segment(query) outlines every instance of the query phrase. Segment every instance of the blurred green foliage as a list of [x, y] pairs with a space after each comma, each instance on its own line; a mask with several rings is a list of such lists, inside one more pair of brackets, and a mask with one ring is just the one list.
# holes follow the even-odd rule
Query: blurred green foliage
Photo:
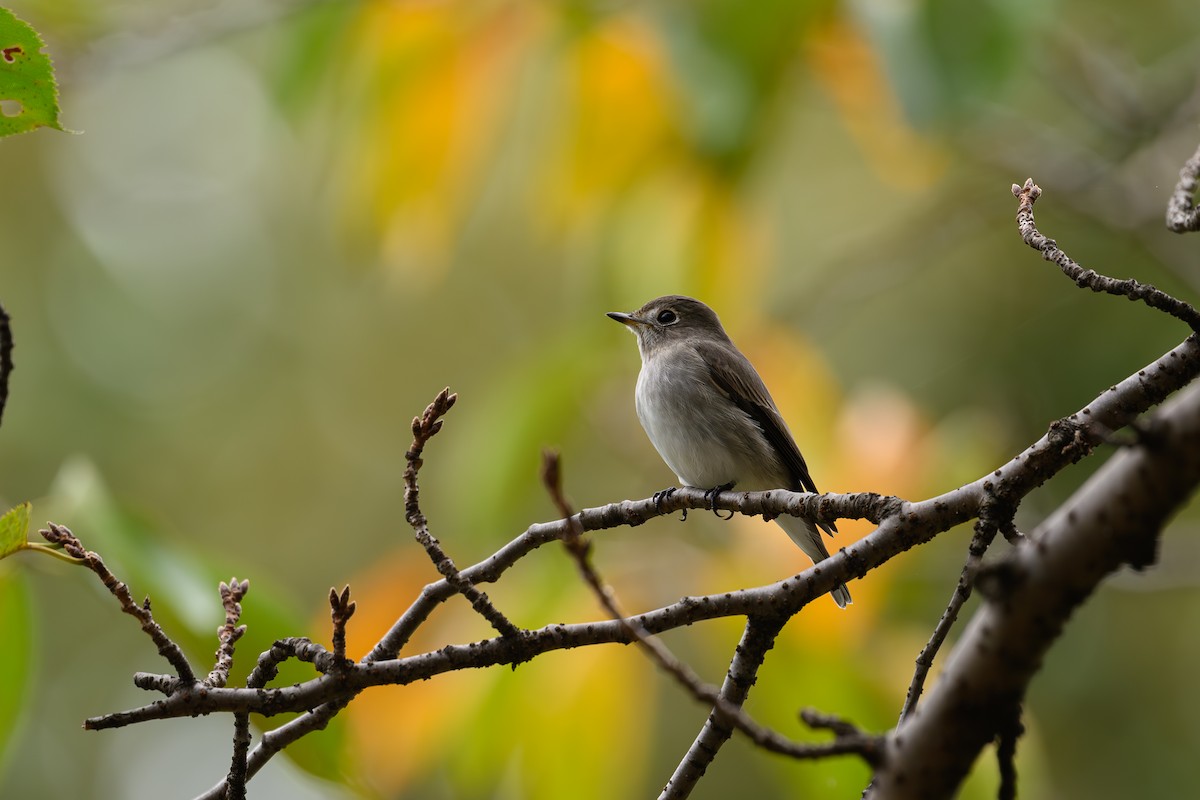
[[12, 737], [19, 732], [31, 695], [30, 682], [35, 661], [34, 623], [27, 580], [10, 565], [0, 567], [0, 640], [5, 642], [6, 656], [0, 660], [0, 766], [8, 764]]
[[[541, 447], [563, 451], [567, 491], [578, 506], [648, 495], [673, 480], [640, 431], [631, 405], [638, 360], [630, 337], [602, 316], [668, 292], [694, 293], [712, 304], [770, 384], [823, 489], [928, 496], [980, 476], [1039, 436], [1047, 425], [1173, 346], [1187, 332], [1141, 307], [1079, 292], [1018, 240], [1008, 186], [1031, 174], [1043, 188], [1038, 223], [1082, 264], [1194, 298], [1196, 241], [1167, 235], [1161, 222], [1166, 195], [1196, 139], [1200, 21], [1187, 3], [957, 3], [948, 0], [736, 3], [317, 2], [272, 0], [236, 3], [29, 0], [13, 6], [43, 34], [57, 63], [73, 137], [17, 137], [0, 142], [0, 217], [0, 300], [13, 317], [17, 366], [0, 436], [0, 494], [74, 529], [156, 612], [201, 670], [209, 666], [221, 617], [215, 582], [235, 574], [251, 581], [234, 679], [279, 635], [328, 640], [327, 587], [352, 584], [359, 610], [350, 626], [352, 656], [362, 654], [436, 574], [403, 522], [400, 478], [410, 419], [446, 384], [462, 397], [426, 454], [421, 497], [433, 530], [459, 565], [475, 562], [554, 510], [536, 479]], [[658, 791], [705, 715], [630, 647], [560, 653], [525, 665], [367, 692], [328, 730], [289, 753], [306, 774], [278, 758], [252, 783], [254, 797], [645, 797]], [[1185, 787], [1200, 739], [1195, 637], [1175, 635], [1200, 613], [1196, 513], [1189, 510], [1165, 536], [1162, 566], [1114, 581], [1081, 613], [1033, 686], [1019, 753], [1022, 798], [1170, 796]], [[61, 564], [19, 557], [22, 576], [0, 564], [0, 623], [39, 676], [8, 739], [2, 797], [191, 797], [219, 780], [228, 758], [229, 720], [184, 720], [99, 735], [78, 730], [82, 717], [146, 702], [128, 675], [164, 664], [92, 577]], [[811, 705], [881, 730], [894, 724], [915, 658], [951, 592], [966, 550], [966, 532], [951, 532], [860, 581], [850, 612], [819, 603], [788, 624], [750, 699], [752, 714], [799, 738], [798, 708]], [[629, 610], [777, 579], [807, 564], [770, 525], [698, 515], [597, 536], [596, 562]], [[761, 754], [735, 737], [694, 796], [841, 796], [859, 792], [867, 772], [853, 760], [803, 765]], [[593, 619], [601, 614], [557, 548], [543, 548], [487, 592], [521, 626]], [[731, 620], [671, 633], [665, 640], [708, 680], [719, 683], [741, 627]], [[439, 609], [408, 653], [490, 635], [462, 603]], [[1017, 521], [1029, 530], [1095, 467], [1085, 463], [1032, 495]], [[985, 755], [962, 796], [994, 797], [995, 769]], [[0, 676], [0, 716], [14, 702], [19, 676]], [[839, 546], [869, 530], [846, 524]], [[1170, 746], [1139, 732], [1169, 730]]]

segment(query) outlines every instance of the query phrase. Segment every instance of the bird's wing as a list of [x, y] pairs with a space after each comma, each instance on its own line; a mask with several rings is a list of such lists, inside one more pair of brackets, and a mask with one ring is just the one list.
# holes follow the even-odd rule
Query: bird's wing
[[[719, 352], [718, 345], [705, 342], [698, 345], [697, 350], [704, 361], [717, 388], [757, 423], [768, 441], [780, 455], [791, 479], [791, 486], [785, 487], [794, 490], [800, 489], [815, 493], [819, 491], [810, 475], [807, 465], [766, 387], [752, 366], [737, 352], [746, 367], [739, 373], [729, 368], [727, 351]], [[831, 534], [837, 530], [832, 523], [819, 523], [821, 527]]]

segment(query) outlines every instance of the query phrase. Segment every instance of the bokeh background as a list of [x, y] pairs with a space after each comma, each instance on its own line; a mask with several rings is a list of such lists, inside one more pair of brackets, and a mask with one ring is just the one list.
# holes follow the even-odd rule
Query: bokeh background
[[[536, 477], [542, 447], [562, 449], [568, 493], [580, 507], [647, 495], [673, 481], [638, 427], [631, 402], [638, 361], [632, 337], [602, 316], [675, 291], [708, 300], [770, 385], [823, 490], [889, 492], [916, 499], [947, 490], [1004, 462], [1061, 417], [1180, 341], [1182, 326], [1136, 305], [1080, 292], [1018, 240], [1009, 185], [1032, 175], [1044, 189], [1038, 223], [1083, 264], [1194, 299], [1200, 289], [1197, 240], [1168, 235], [1161, 222], [1167, 194], [1200, 135], [1200, 22], [1192, 0], [1024, 0], [529, 2], [9, 0], [45, 36], [60, 74], [66, 134], [44, 131], [0, 141], [0, 299], [13, 317], [17, 367], [0, 436], [0, 500], [34, 500], [34, 520], [67, 523], [131, 583], [207, 670], [220, 617], [214, 582], [235, 575], [251, 579], [237, 677], [274, 637], [303, 634], [328, 642], [324, 594], [349, 582], [358, 601], [350, 648], [359, 656], [435, 574], [402, 520], [401, 475], [410, 419], [446, 384], [461, 394], [422, 471], [423, 509], [457, 563], [473, 563], [553, 511]], [[251, 796], [302, 798], [611, 798], [655, 796], [706, 714], [629, 647], [556, 653], [527, 664], [366, 693], [327, 732], [310, 737], [251, 783]], [[190, 798], [224, 775], [232, 730], [228, 719], [179, 720], [96, 734], [81, 731], [82, 718], [146, 702], [129, 676], [166, 666], [90, 574], [23, 554], [0, 565], [4, 686], [0, 797]], [[1022, 798], [1176, 796], [1192, 782], [1200, 738], [1200, 534], [1194, 509], [1171, 525], [1159, 567], [1111, 580], [1074, 620], [1031, 690], [1019, 753]], [[850, 611], [820, 601], [787, 626], [750, 699], [753, 715], [798, 738], [801, 706], [841, 713], [874, 730], [894, 725], [915, 658], [953, 589], [970, 534], [958, 529], [857, 581]], [[629, 610], [778, 579], [808, 564], [772, 525], [696, 514], [597, 536], [596, 561]], [[857, 797], [868, 773], [851, 759], [803, 765], [758, 752], [735, 737], [693, 796]], [[601, 614], [560, 549], [546, 547], [488, 592], [522, 626], [595, 618]], [[665, 640], [706, 678], [718, 683], [741, 627], [732, 620], [674, 632]], [[410, 652], [489, 635], [462, 602], [437, 613]], [[1096, 467], [1089, 462], [1056, 479], [1025, 502], [1018, 522], [1030, 529]], [[995, 796], [991, 753], [981, 758], [963, 797]], [[846, 523], [838, 545], [869, 530]]]

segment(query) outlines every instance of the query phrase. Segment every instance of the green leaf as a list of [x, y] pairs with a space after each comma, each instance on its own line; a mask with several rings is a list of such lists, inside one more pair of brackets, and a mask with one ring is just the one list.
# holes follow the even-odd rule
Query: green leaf
[[27, 535], [31, 507], [29, 502], [25, 502], [11, 509], [0, 518], [0, 559], [26, 547]]
[[0, 137], [30, 131], [40, 127], [50, 127], [63, 130], [58, 118], [59, 114], [57, 87], [50, 58], [42, 50], [44, 44], [37, 32], [6, 9], [0, 7]]
[[28, 586], [20, 574], [10, 571], [0, 572], [0, 639], [4, 644], [5, 657], [0, 660], [0, 763], [2, 763], [13, 737], [19, 733], [19, 724], [25, 698], [30, 696], [29, 684], [33, 671], [33, 630]]

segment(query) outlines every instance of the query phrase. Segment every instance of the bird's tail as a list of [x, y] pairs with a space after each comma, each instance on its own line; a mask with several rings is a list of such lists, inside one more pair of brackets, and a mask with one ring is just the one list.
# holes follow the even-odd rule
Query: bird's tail
[[[829, 554], [821, 535], [817, 528], [811, 523], [801, 518], [784, 515], [775, 520], [785, 531], [792, 540], [815, 564], [828, 558]], [[852, 603], [852, 598], [846, 586], [843, 582], [835, 587], [830, 593], [837, 605], [842, 608]]]

